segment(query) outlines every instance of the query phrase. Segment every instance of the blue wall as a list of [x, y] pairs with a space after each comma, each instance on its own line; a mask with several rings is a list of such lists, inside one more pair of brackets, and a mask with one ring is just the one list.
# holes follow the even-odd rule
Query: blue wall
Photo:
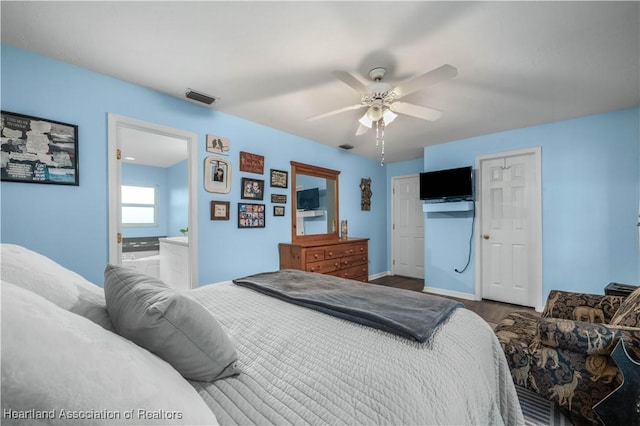
[[[274, 217], [269, 199], [273, 188], [268, 187], [268, 169], [289, 170], [292, 160], [340, 170], [340, 218], [349, 220], [349, 236], [370, 237], [370, 275], [387, 270], [386, 196], [385, 169], [375, 161], [254, 123], [116, 79], [7, 45], [1, 44], [1, 108], [6, 110], [79, 125], [80, 187], [3, 182], [0, 186], [2, 207], [2, 242], [20, 244], [40, 252], [102, 286], [104, 268], [108, 259], [107, 113], [112, 113], [196, 133], [198, 137], [198, 174], [202, 179], [206, 133], [227, 137], [231, 142], [229, 156], [233, 171], [233, 182], [230, 194], [213, 194], [205, 192], [201, 183], [198, 194], [199, 250], [199, 280], [201, 284], [231, 279], [246, 274], [278, 269], [278, 243], [290, 241], [291, 230], [290, 201], [286, 205], [286, 217]], [[237, 229], [237, 204], [240, 200], [240, 180], [242, 176], [265, 179], [266, 228], [260, 229]], [[240, 173], [238, 167], [240, 150], [265, 155], [265, 175]], [[210, 221], [210, 200], [231, 201], [231, 219], [227, 221]], [[360, 179], [364, 177], [372, 177], [372, 211], [360, 211]]]
[[[637, 221], [639, 205], [640, 147], [639, 107], [473, 138], [440, 145], [431, 146], [424, 148], [424, 171], [473, 165], [477, 156], [540, 145], [542, 154], [543, 302], [551, 289], [560, 289], [603, 294], [603, 287], [611, 281], [637, 284], [640, 274]], [[471, 218], [469, 214], [427, 214], [425, 226], [425, 273], [427, 286], [466, 293], [474, 293], [474, 262], [463, 275], [455, 273], [454, 269], [465, 265]]]
[[167, 168], [157, 167], [127, 163], [122, 163], [121, 177], [123, 185], [157, 186], [158, 226], [123, 227], [122, 232], [124, 237], [177, 236], [181, 236], [180, 229], [187, 228], [188, 222], [188, 162], [185, 160]]

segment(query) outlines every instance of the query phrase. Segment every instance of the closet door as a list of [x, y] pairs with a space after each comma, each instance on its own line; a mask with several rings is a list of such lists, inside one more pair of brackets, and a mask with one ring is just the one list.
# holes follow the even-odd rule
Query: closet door
[[526, 306], [536, 306], [540, 283], [541, 270], [540, 265], [540, 220], [541, 214], [539, 176], [539, 163], [534, 152], [490, 157], [480, 161], [481, 230], [480, 234], [482, 298]]

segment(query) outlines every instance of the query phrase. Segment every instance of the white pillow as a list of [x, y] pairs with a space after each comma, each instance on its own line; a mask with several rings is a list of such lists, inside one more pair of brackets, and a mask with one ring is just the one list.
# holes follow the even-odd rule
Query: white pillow
[[103, 290], [76, 273], [60, 265], [47, 257], [21, 246], [10, 244], [2, 244], [0, 262], [1, 262], [0, 273], [2, 279], [23, 288], [34, 292], [62, 308], [88, 318], [107, 329], [113, 331], [113, 326], [109, 318]]
[[[126, 425], [153, 424], [218, 425], [215, 416], [191, 385], [167, 363], [146, 350], [82, 317], [61, 309], [38, 295], [2, 281], [2, 312], [1, 383], [3, 420], [13, 424], [77, 424]], [[33, 413], [29, 419], [17, 419], [29, 413]], [[51, 418], [39, 419], [34, 417], [43, 414]]]

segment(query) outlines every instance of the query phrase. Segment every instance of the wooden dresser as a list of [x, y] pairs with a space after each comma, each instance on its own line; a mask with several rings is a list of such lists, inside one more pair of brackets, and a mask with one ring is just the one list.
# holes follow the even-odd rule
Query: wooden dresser
[[298, 243], [279, 243], [280, 269], [295, 269], [332, 275], [367, 282], [368, 278], [368, 238], [350, 238], [345, 240], [328, 240], [306, 241]]

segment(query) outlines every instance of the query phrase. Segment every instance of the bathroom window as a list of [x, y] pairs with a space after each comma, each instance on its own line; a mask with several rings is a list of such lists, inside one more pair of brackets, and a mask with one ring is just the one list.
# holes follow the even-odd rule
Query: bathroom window
[[138, 186], [122, 185], [121, 190], [122, 225], [129, 227], [158, 226], [157, 188], [154, 186]]

